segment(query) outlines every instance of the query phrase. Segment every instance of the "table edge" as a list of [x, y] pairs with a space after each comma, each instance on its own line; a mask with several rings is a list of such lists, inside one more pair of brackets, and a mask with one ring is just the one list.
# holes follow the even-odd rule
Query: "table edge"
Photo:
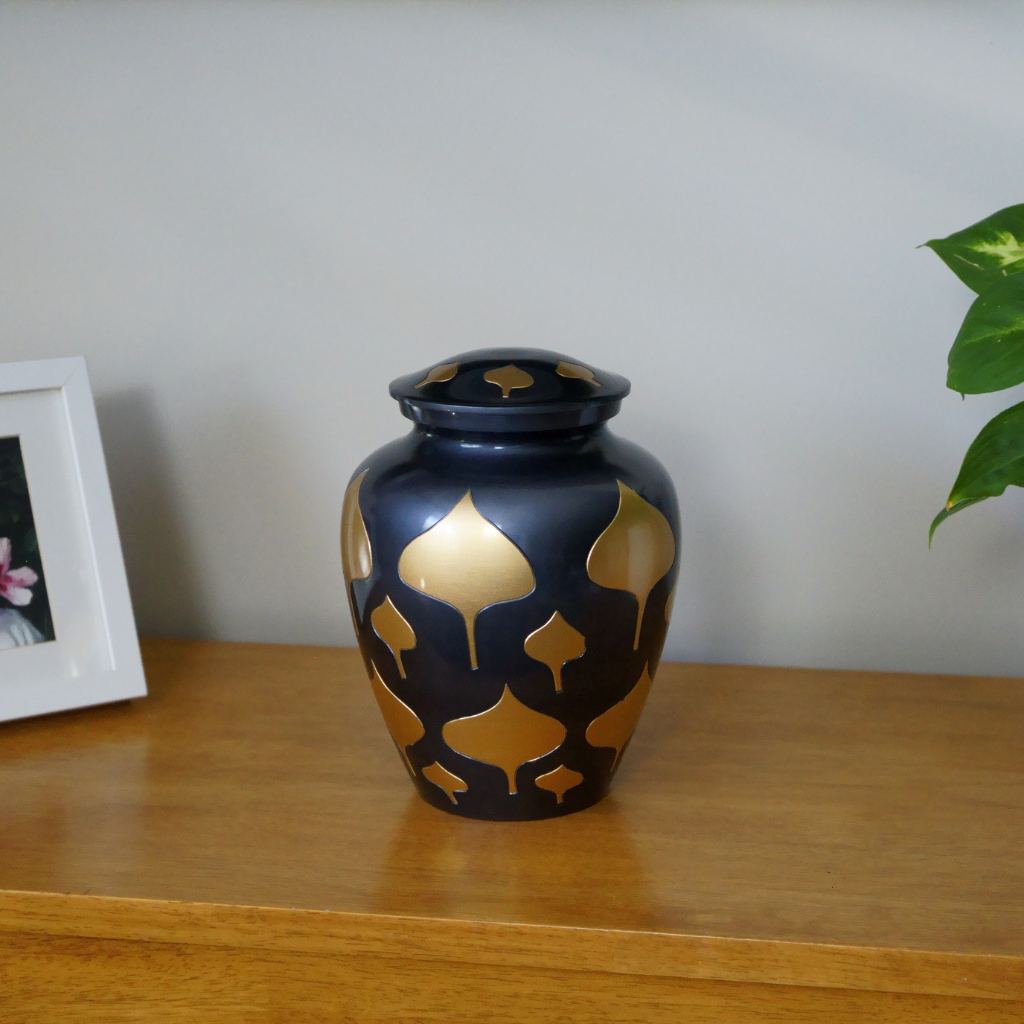
[[0, 890], [0, 932], [268, 950], [303, 954], [350, 955], [649, 976], [1007, 1000], [1024, 1000], [1024, 956], [833, 944], [678, 933], [413, 917], [295, 908], [232, 905], [122, 897]]

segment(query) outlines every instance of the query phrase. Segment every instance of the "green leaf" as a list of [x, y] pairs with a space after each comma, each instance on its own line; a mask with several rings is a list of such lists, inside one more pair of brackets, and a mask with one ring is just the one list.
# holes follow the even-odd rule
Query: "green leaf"
[[976, 498], [962, 502], [951, 507], [944, 507], [933, 521], [929, 529], [928, 544], [930, 549], [933, 536], [937, 528], [943, 521], [962, 509], [986, 499], [982, 498]]
[[1024, 486], [1024, 401], [1000, 413], [985, 425], [969, 447], [944, 509], [936, 517], [930, 528], [929, 541], [940, 523], [960, 510], [987, 498], [1002, 495], [1008, 485]]
[[978, 297], [972, 304], [949, 353], [947, 386], [963, 395], [993, 392], [1024, 382], [1024, 274], [1015, 274], [999, 281]]
[[1024, 269], [1024, 204], [1005, 208], [969, 227], [954, 233], [943, 239], [933, 239], [923, 244], [933, 249], [963, 282], [978, 293], [982, 293], [995, 282]]

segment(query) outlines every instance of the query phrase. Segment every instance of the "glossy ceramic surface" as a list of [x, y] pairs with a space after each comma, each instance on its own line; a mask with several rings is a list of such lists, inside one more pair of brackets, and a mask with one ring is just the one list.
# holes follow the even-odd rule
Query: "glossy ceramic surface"
[[591, 805], [605, 794], [645, 702], [664, 642], [677, 562], [678, 513], [672, 483], [659, 463], [641, 448], [612, 434], [604, 424], [628, 392], [629, 382], [556, 353], [522, 348], [468, 352], [396, 381], [390, 390], [416, 425], [410, 434], [381, 448], [358, 467], [346, 493], [341, 544], [351, 607], [366, 668], [390, 731], [423, 798], [438, 807], [465, 816], [509, 820], [557, 816]]

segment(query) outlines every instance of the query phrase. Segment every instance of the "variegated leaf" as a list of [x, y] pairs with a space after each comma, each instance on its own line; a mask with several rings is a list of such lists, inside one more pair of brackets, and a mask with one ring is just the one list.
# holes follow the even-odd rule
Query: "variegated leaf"
[[933, 249], [963, 282], [978, 293], [982, 293], [995, 282], [1024, 269], [1024, 204], [1005, 208], [969, 227], [941, 239], [933, 239], [923, 244]]

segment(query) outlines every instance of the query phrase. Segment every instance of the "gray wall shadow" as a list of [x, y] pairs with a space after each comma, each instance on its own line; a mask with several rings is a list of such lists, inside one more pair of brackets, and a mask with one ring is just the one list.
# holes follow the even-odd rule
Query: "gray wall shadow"
[[175, 488], [167, 448], [154, 413], [152, 396], [145, 389], [133, 389], [97, 396], [96, 407], [139, 635], [196, 638], [204, 637], [207, 613], [195, 562]]

